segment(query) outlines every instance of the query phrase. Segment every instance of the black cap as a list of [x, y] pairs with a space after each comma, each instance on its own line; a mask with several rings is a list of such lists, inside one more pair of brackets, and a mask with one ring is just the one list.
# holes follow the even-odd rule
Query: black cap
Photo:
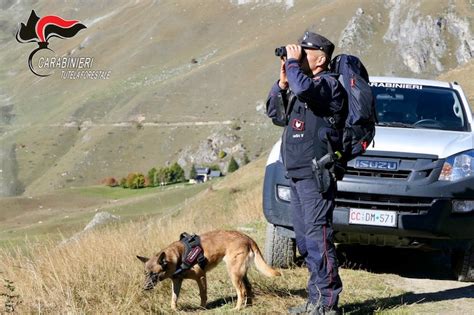
[[322, 50], [323, 51], [331, 58], [333, 52], [335, 47], [333, 43], [323, 36], [316, 33], [310, 32], [308, 31], [303, 34], [304, 35], [300, 38], [299, 43], [303, 48], [312, 49]]

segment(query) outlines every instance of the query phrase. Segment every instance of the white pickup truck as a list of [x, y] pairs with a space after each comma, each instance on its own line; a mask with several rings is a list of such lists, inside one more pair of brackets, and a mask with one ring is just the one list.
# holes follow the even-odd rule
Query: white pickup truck
[[[457, 83], [389, 77], [370, 77], [376, 104], [378, 122], [374, 141], [365, 154], [349, 162], [343, 180], [338, 182], [338, 191], [333, 218], [336, 242], [342, 244], [352, 244], [437, 249], [447, 250], [451, 253], [453, 271], [459, 281], [474, 281], [474, 129], [473, 116], [467, 100], [461, 88]], [[274, 146], [268, 158], [265, 175], [263, 197], [264, 213], [268, 223], [265, 256], [270, 264], [285, 267], [292, 263], [295, 257], [294, 235], [289, 205], [290, 195], [288, 180], [281, 162], [279, 141]]]

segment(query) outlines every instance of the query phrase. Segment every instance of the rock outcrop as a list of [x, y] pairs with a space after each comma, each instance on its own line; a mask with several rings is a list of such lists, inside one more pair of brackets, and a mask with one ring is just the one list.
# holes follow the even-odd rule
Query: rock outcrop
[[395, 48], [400, 54], [403, 62], [413, 73], [421, 73], [430, 65], [434, 66], [437, 72], [445, 71], [442, 58], [449, 57], [450, 52], [448, 48], [448, 42], [453, 41], [458, 42], [455, 54], [458, 64], [466, 63], [472, 56], [474, 45], [474, 38], [470, 31], [469, 21], [465, 18], [458, 17], [452, 6], [449, 7], [448, 13], [437, 17], [433, 17], [429, 15], [422, 16], [419, 9], [420, 3], [414, 3], [410, 1], [388, 1], [385, 6], [390, 10], [389, 17], [390, 19], [388, 28], [384, 36], [386, 42], [395, 44]]

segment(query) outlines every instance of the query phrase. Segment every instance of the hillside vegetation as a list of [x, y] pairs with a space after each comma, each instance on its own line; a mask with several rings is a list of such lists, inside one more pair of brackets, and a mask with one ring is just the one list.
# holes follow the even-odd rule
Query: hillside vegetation
[[474, 81], [472, 77], [472, 73], [474, 72], [474, 61], [471, 61], [467, 64], [462, 66], [445, 73], [439, 76], [439, 80], [457, 82], [461, 85], [465, 94], [468, 99], [472, 109], [474, 110]]
[[[325, 34], [337, 44], [336, 53], [349, 52], [360, 55], [372, 75], [392, 75], [458, 81], [474, 107], [473, 46], [472, 24], [474, 11], [471, 1], [420, 0], [416, 1], [230, 0], [175, 1], [79, 0], [4, 0], [0, 5], [0, 313], [170, 313], [170, 281], [165, 281], [150, 292], [143, 291], [143, 266], [135, 255], [150, 256], [177, 239], [182, 232], [199, 233], [215, 229], [236, 229], [247, 233], [263, 248], [266, 224], [262, 211], [262, 189], [266, 154], [282, 132], [264, 116], [264, 101], [278, 70], [278, 59], [273, 56], [274, 48], [294, 41], [307, 29]], [[387, 258], [376, 269], [364, 263], [347, 261], [340, 272], [345, 286], [339, 303], [346, 314], [397, 314], [418, 313], [467, 314], [474, 309], [473, 285], [453, 281], [444, 261], [429, 269], [430, 262], [416, 260], [423, 254], [398, 255], [397, 251], [379, 254], [369, 249], [361, 254], [363, 262], [377, 256]], [[25, 23], [33, 7], [39, 16], [54, 14], [83, 22], [88, 27], [66, 41], [53, 37], [50, 47], [59, 55], [94, 57], [97, 68], [112, 71], [111, 79], [104, 81], [67, 81], [56, 76], [37, 78], [27, 68], [27, 57], [37, 44], [19, 44], [13, 39], [20, 21]], [[182, 184], [134, 190], [97, 186], [101, 179], [170, 165], [176, 161], [188, 171], [192, 165], [217, 165], [224, 171], [233, 157], [242, 167], [222, 179], [199, 185]], [[241, 312], [245, 314], [284, 314], [287, 308], [305, 301], [308, 272], [304, 267], [282, 270], [282, 277], [268, 279], [253, 270], [249, 275], [256, 295], [253, 305]], [[199, 295], [195, 282], [184, 282], [179, 304], [180, 312], [231, 313], [237, 297], [222, 264], [209, 274], [208, 309], [199, 309]], [[98, 211], [121, 216], [121, 220], [86, 233], [78, 234]], [[244, 154], [252, 163], [243, 166]], [[429, 273], [412, 273], [421, 269]]]
[[[136, 254], [150, 256], [171, 242], [177, 240], [182, 231], [199, 233], [214, 229], [240, 229], [255, 239], [263, 250], [266, 223], [262, 216], [261, 195], [264, 159], [260, 159], [240, 169], [218, 183], [209, 187], [178, 207], [176, 211], [163, 216], [146, 219], [130, 223], [113, 224], [86, 234], [77, 241], [61, 245], [55, 240], [45, 241], [39, 244], [29, 243], [17, 249], [10, 247], [0, 249], [0, 279], [5, 285], [0, 291], [9, 294], [10, 298], [0, 297], [0, 312], [6, 312], [7, 301], [18, 313], [153, 313], [170, 312], [170, 280], [165, 281], [150, 292], [143, 291], [143, 264], [136, 259]], [[401, 314], [414, 312], [441, 313], [458, 313], [474, 307], [474, 301], [467, 298], [470, 286], [450, 281], [429, 283], [432, 294], [419, 293], [420, 283], [415, 286], [410, 281], [395, 274], [371, 273], [354, 265], [356, 269], [340, 269], [344, 285], [340, 304], [347, 314], [365, 314], [374, 312]], [[255, 293], [254, 304], [240, 313], [247, 314], [263, 313], [284, 314], [287, 308], [304, 301], [307, 276], [306, 268], [282, 270], [283, 276], [276, 278], [266, 278], [252, 269], [250, 277]], [[208, 275], [209, 295], [208, 310], [199, 309], [199, 296], [196, 284], [192, 281], [184, 282], [179, 304], [180, 311], [214, 313], [231, 312], [235, 305], [236, 295], [224, 267], [220, 265]], [[412, 267], [421, 268], [420, 262], [412, 258]], [[444, 289], [447, 283], [455, 283], [450, 290]], [[393, 254], [395, 260], [404, 259]]]
[[[295, 41], [307, 29], [325, 34], [337, 44], [336, 53], [349, 52], [360, 56], [372, 74], [432, 78], [469, 61], [473, 50], [472, 21], [474, 10], [469, 0], [449, 1], [372, 1], [368, 0], [346, 1], [279, 1], [273, 0], [139, 1], [117, 0], [97, 1], [8, 0], [0, 2], [0, 157], [2, 168], [0, 175], [0, 196], [24, 194], [30, 196], [67, 187], [97, 184], [102, 178], [132, 172], [144, 172], [148, 169], [177, 161], [188, 171], [193, 163], [219, 163], [224, 170], [233, 154], [240, 163], [244, 152], [253, 160], [272, 145], [279, 132], [263, 114], [264, 104], [269, 88], [277, 76], [278, 60], [273, 55], [274, 48]], [[69, 39], [52, 38], [49, 46], [59, 56], [94, 57], [94, 69], [112, 70], [111, 79], [102, 81], [86, 80], [62, 80], [57, 74], [43, 79], [35, 76], [27, 68], [27, 58], [37, 43], [20, 44], [14, 38], [19, 23], [27, 20], [32, 9], [40, 16], [55, 14], [67, 19], [78, 19], [88, 27]], [[223, 150], [228, 154], [226, 158], [220, 160], [217, 154]]]

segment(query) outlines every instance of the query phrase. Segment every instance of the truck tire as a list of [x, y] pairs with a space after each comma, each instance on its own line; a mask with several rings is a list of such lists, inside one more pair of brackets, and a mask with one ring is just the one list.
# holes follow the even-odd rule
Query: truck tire
[[294, 264], [296, 252], [295, 247], [295, 241], [293, 238], [289, 237], [279, 234], [276, 226], [272, 224], [268, 223], [267, 225], [265, 246], [264, 255], [265, 261], [270, 265], [274, 267], [282, 268], [286, 268], [290, 267]]
[[465, 250], [459, 250], [453, 251], [452, 256], [452, 268], [455, 275], [458, 281], [465, 282], [474, 282], [474, 245]]

